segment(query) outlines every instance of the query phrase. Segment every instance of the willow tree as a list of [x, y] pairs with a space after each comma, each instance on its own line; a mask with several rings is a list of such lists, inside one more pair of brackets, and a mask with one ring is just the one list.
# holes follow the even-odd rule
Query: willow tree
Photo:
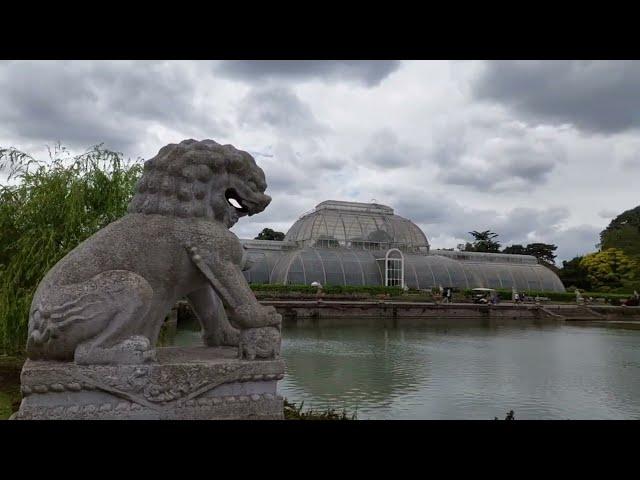
[[49, 151], [49, 158], [42, 161], [14, 148], [0, 149], [0, 175], [6, 179], [0, 186], [0, 353], [21, 354], [24, 350], [30, 305], [35, 289], [48, 270], [71, 250], [98, 230], [125, 214], [128, 203], [133, 193], [136, 181], [142, 170], [140, 163], [124, 160], [122, 154], [105, 149], [102, 145], [96, 145], [80, 155], [71, 155], [65, 147], [58, 146]]

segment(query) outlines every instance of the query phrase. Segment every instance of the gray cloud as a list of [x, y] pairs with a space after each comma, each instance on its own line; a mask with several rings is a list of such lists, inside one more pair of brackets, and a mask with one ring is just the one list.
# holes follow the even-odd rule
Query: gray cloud
[[388, 188], [384, 193], [392, 199], [392, 206], [397, 214], [413, 221], [418, 224], [431, 226], [441, 224], [450, 223], [452, 216], [458, 216], [459, 212], [459, 207], [456, 203], [451, 203], [441, 196], [423, 192], [419, 192], [411, 188], [403, 192], [394, 191]]
[[598, 211], [598, 216], [604, 219], [610, 219], [618, 215], [620, 212], [613, 210], [606, 209]]
[[264, 171], [268, 181], [268, 194], [289, 196], [294, 195], [313, 195], [323, 188], [332, 183], [332, 179], [327, 177], [340, 171], [347, 166], [347, 162], [339, 158], [326, 155], [322, 150], [307, 147], [303, 153], [297, 151], [290, 143], [282, 141], [275, 144], [273, 148], [265, 149], [270, 152], [256, 155], [256, 160]]
[[[240, 221], [237, 232], [242, 236], [255, 236], [265, 225], [286, 231], [299, 214], [325, 199], [367, 201], [374, 198], [417, 222], [429, 236], [451, 247], [469, 238], [468, 230], [489, 228], [499, 233], [502, 243], [556, 242], [566, 257], [594, 249], [604, 220], [597, 212], [631, 209], [638, 196], [629, 175], [640, 167], [640, 140], [631, 114], [638, 106], [636, 62], [554, 62], [518, 64], [423, 62], [375, 62], [165, 62], [97, 61], [31, 62], [0, 62], [0, 145], [18, 146], [33, 154], [57, 140], [78, 151], [98, 142], [131, 156], [153, 156], [161, 146], [188, 138], [211, 138], [253, 152], [267, 176], [272, 203], [263, 214]], [[548, 124], [574, 124], [582, 129]], [[592, 132], [620, 132], [606, 136]]]
[[502, 212], [493, 209], [467, 208], [446, 195], [421, 191], [412, 186], [400, 190], [382, 188], [378, 193], [400, 215], [410, 219], [420, 226], [429, 238], [446, 239], [447, 244], [436, 244], [437, 248], [455, 248], [457, 244], [472, 240], [469, 231], [489, 229], [499, 234], [498, 241], [504, 246], [540, 242], [556, 244], [558, 258], [556, 263], [561, 266], [561, 261], [596, 250], [601, 228], [593, 225], [583, 225], [567, 228], [563, 226], [571, 214], [567, 207], [528, 208], [518, 207]]
[[291, 80], [299, 80], [323, 78], [334, 81], [354, 81], [369, 87], [375, 86], [399, 67], [400, 61], [374, 60], [260, 60], [247, 61], [222, 61], [215, 69], [218, 73], [241, 80], [251, 82], [262, 82], [266, 79]]
[[268, 127], [281, 134], [290, 135], [303, 135], [316, 134], [328, 131], [327, 127], [320, 124], [313, 114], [309, 106], [300, 100], [294, 92], [284, 87], [264, 87], [251, 90], [241, 101], [239, 105], [238, 116], [242, 126], [253, 128], [259, 128]]
[[614, 147], [615, 156], [617, 156], [619, 168], [624, 171], [631, 170], [636, 170], [640, 168], [640, 138], [636, 136], [631, 137], [628, 135], [621, 139], [619, 135], [615, 140]]
[[602, 228], [591, 225], [580, 225], [556, 232], [551, 236], [552, 242], [558, 245], [556, 265], [562, 266], [562, 260], [570, 260], [575, 257], [594, 252], [597, 250], [596, 246], [599, 242], [599, 235]]
[[500, 235], [500, 240], [504, 245], [525, 242], [529, 236], [541, 235], [545, 236], [558, 230], [561, 222], [567, 219], [569, 215], [568, 209], [561, 207], [554, 207], [542, 209], [524, 208], [514, 208], [504, 213], [491, 209], [466, 209], [456, 202], [448, 198], [437, 195], [423, 195], [419, 197], [407, 194], [396, 201], [396, 209], [397, 213], [411, 219], [415, 222], [425, 226], [429, 230], [434, 230], [433, 235], [447, 234], [460, 239], [471, 239], [469, 232], [475, 230], [483, 230], [490, 229]]
[[566, 154], [562, 146], [554, 139], [517, 124], [495, 126], [491, 129], [466, 132], [463, 128], [455, 134], [447, 133], [437, 142], [434, 151], [434, 160], [440, 167], [437, 178], [444, 183], [454, 185], [469, 186], [481, 191], [502, 191], [517, 190], [545, 183], [549, 175], [558, 163], [566, 161]]
[[400, 141], [395, 133], [391, 130], [387, 128], [378, 131], [371, 137], [369, 142], [360, 154], [356, 155], [356, 159], [360, 164], [386, 169], [400, 168], [410, 166], [417, 167], [423, 161], [425, 154], [419, 148], [409, 145]]
[[640, 127], [640, 62], [636, 61], [492, 61], [486, 63], [486, 68], [472, 88], [475, 98], [494, 101], [507, 105], [517, 113], [538, 122], [559, 124], [570, 123], [585, 131], [611, 133]]
[[65, 145], [84, 147], [104, 142], [106, 147], [126, 152], [143, 136], [150, 125], [168, 123], [194, 125], [212, 135], [220, 135], [223, 129], [209, 117], [194, 109], [192, 83], [188, 76], [182, 75], [178, 65], [159, 62], [84, 62], [76, 61], [54, 62], [18, 62], [0, 63], [0, 116], [5, 136], [48, 142], [62, 141]]

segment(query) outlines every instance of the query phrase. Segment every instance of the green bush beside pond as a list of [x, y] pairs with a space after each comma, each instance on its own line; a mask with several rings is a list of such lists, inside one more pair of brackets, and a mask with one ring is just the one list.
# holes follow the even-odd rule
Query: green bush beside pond
[[287, 420], [357, 420], [357, 412], [350, 414], [344, 409], [340, 411], [330, 408], [323, 410], [314, 410], [310, 409], [303, 412], [304, 401], [299, 405], [288, 402], [286, 398], [284, 401], [284, 419]]
[[20, 385], [20, 374], [24, 359], [19, 357], [12, 357], [0, 356], [0, 420], [5, 420], [9, 418], [13, 412], [17, 411], [21, 400]]
[[[535, 291], [525, 291], [524, 293], [530, 297], [543, 297], [555, 302], [576, 302], [576, 296], [574, 292], [557, 292]], [[629, 298], [630, 294], [622, 293], [587, 292], [582, 291], [580, 293], [583, 298], [593, 297], [595, 299], [600, 298], [608, 300], [624, 300]], [[512, 289], [496, 289], [497, 294], [501, 300], [512, 300]], [[474, 292], [470, 289], [466, 289], [462, 291], [465, 296], [470, 298]]]
[[[346, 298], [357, 295], [366, 296], [388, 295], [397, 300], [418, 301], [433, 301], [433, 296], [428, 292], [411, 289], [405, 292], [400, 287], [327, 285], [323, 287], [322, 292], [326, 295], [342, 295]], [[299, 294], [303, 296], [307, 295], [311, 296], [317, 294], [317, 288], [309, 285], [258, 284], [250, 284], [251, 288], [256, 294], [290, 295]], [[575, 302], [577, 296], [572, 292], [525, 291], [526, 295], [532, 297], [544, 297], [554, 302]], [[589, 297], [620, 301], [629, 298], [630, 293], [592, 292], [585, 292], [581, 291], [581, 295], [585, 298]], [[454, 293], [454, 301], [471, 299], [474, 292], [470, 289], [464, 289]], [[512, 299], [512, 289], [495, 289], [500, 299], [508, 301]]]
[[[402, 289], [398, 287], [368, 286], [355, 286], [333, 285], [328, 285], [322, 287], [322, 292], [326, 294], [362, 294], [375, 296], [376, 295], [387, 294], [391, 296], [398, 296], [403, 293]], [[286, 294], [291, 293], [316, 294], [318, 290], [316, 286], [304, 285], [264, 284], [263, 284], [251, 284], [251, 289], [255, 292], [269, 292]]]

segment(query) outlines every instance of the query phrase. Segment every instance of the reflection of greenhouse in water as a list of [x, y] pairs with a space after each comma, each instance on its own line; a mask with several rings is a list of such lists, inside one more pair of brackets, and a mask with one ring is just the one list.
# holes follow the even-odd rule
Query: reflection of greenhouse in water
[[406, 286], [412, 288], [427, 289], [440, 286], [459, 288], [515, 288], [519, 290], [564, 291], [563, 284], [554, 272], [538, 263], [534, 256], [431, 250], [426, 236], [418, 226], [409, 220], [394, 214], [393, 209], [385, 205], [335, 201], [326, 201], [317, 205], [315, 209], [299, 218], [288, 231], [283, 241], [241, 240], [248, 254], [245, 276], [250, 283], [299, 284], [310, 284], [315, 281], [325, 285], [369, 285]]
[[382, 327], [381, 321], [359, 325], [343, 325], [339, 327], [285, 328], [283, 335], [283, 349], [286, 366], [286, 375], [279, 388], [284, 395], [302, 402], [314, 408], [352, 408], [392, 407], [399, 396], [402, 404], [415, 399], [421, 387], [429, 384], [431, 373], [430, 355], [425, 353], [425, 345], [432, 343], [431, 333], [438, 330], [420, 331], [413, 330], [407, 342], [403, 329]]

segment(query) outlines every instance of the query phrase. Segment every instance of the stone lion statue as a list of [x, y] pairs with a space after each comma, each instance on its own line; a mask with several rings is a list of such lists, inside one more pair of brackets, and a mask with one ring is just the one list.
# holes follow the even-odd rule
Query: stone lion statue
[[[263, 193], [267, 187], [264, 174], [250, 154], [228, 145], [220, 145], [212, 140], [187, 140], [161, 148], [155, 157], [147, 161], [126, 215], [88, 238], [57, 263], [44, 277], [34, 296], [29, 317], [27, 352], [29, 358], [68, 361], [85, 364], [138, 363], [155, 360], [155, 346], [165, 317], [177, 300], [187, 297], [201, 322], [205, 343], [211, 346], [240, 344], [240, 331], [262, 328], [263, 334], [244, 335], [248, 338], [278, 338], [281, 319], [273, 307], [263, 307], [257, 301], [242, 273], [244, 251], [237, 237], [228, 230], [243, 216], [256, 214], [264, 210], [272, 199]], [[257, 351], [279, 351], [279, 345], [271, 349], [261, 346]]]

